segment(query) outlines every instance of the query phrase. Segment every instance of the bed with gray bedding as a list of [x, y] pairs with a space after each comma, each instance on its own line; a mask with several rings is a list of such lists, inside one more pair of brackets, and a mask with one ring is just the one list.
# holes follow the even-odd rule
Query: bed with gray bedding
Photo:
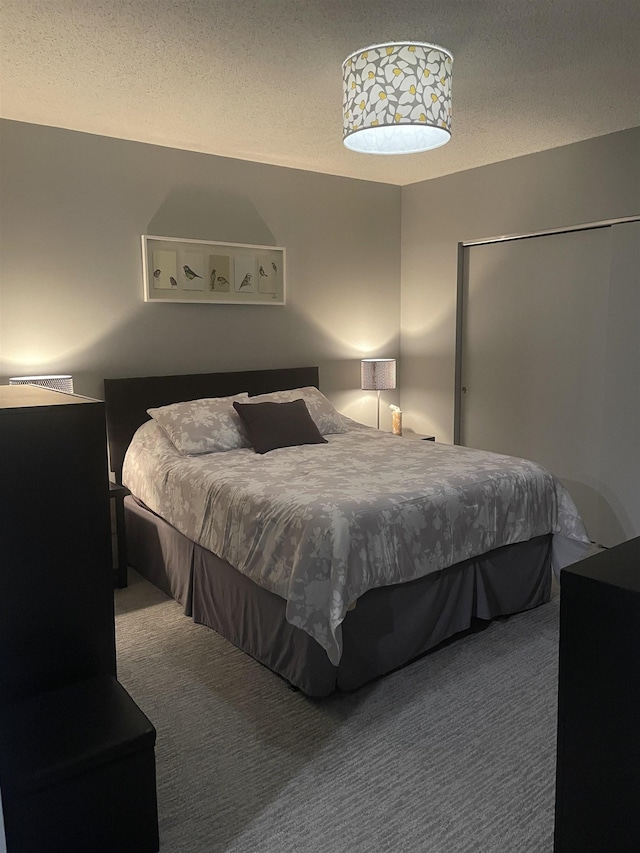
[[[309, 694], [323, 696], [338, 688], [350, 690], [405, 663], [481, 619], [510, 614], [544, 603], [549, 598], [552, 574], [581, 556], [589, 542], [573, 501], [556, 478], [534, 462], [434, 442], [410, 442], [350, 421], [332, 410], [322, 422], [323, 397], [306, 394], [309, 410], [325, 428], [323, 443], [284, 447], [260, 455], [243, 440], [223, 452], [182, 453], [154, 417], [136, 429], [125, 457], [122, 478], [134, 497], [127, 499], [127, 529], [132, 566], [178, 600], [195, 620], [210, 626]], [[240, 382], [224, 394], [253, 390]]]

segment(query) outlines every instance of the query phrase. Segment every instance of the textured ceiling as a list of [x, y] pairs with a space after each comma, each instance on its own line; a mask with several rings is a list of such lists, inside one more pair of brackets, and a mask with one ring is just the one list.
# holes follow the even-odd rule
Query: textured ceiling
[[[407, 0], [93, 0], [0, 0], [1, 115], [5, 118], [297, 168], [402, 185], [640, 125], [640, 2], [633, 0]], [[420, 154], [386, 157], [353, 153], [342, 145], [341, 63], [350, 52], [379, 41], [413, 39], [440, 43], [453, 53], [453, 139], [441, 149]]]

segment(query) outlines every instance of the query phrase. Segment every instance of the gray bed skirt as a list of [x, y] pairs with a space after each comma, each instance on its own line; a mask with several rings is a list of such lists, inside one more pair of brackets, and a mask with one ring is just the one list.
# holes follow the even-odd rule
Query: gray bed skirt
[[515, 545], [510, 545], [411, 582], [368, 591], [343, 621], [343, 655], [337, 667], [331, 664], [324, 650], [306, 633], [285, 621], [285, 600], [260, 587], [223, 560], [188, 539], [131, 497], [125, 499], [126, 531], [130, 566], [182, 605], [186, 615], [207, 626], [311, 696], [325, 696], [338, 689], [350, 691], [405, 664], [453, 636], [470, 628], [475, 619], [488, 620], [530, 609], [548, 601], [551, 593], [551, 536], [543, 536]]

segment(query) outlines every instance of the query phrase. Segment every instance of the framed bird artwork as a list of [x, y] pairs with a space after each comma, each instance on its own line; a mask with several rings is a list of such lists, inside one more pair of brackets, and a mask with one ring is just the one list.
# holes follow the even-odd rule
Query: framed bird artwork
[[145, 302], [162, 302], [252, 305], [285, 305], [285, 279], [286, 251], [282, 247], [142, 235], [142, 250], [143, 293]]

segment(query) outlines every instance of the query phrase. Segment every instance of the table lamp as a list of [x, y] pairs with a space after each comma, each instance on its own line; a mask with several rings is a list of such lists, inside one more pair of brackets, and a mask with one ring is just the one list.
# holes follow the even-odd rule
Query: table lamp
[[61, 391], [67, 393], [73, 393], [73, 379], [71, 375], [65, 374], [66, 375], [59, 374], [55, 375], [40, 375], [16, 377], [9, 378], [9, 385], [34, 384], [53, 390]]
[[361, 390], [373, 390], [377, 391], [378, 402], [377, 411], [377, 428], [380, 429], [380, 394], [381, 390], [392, 390], [396, 388], [396, 359], [378, 358], [361, 359]]

